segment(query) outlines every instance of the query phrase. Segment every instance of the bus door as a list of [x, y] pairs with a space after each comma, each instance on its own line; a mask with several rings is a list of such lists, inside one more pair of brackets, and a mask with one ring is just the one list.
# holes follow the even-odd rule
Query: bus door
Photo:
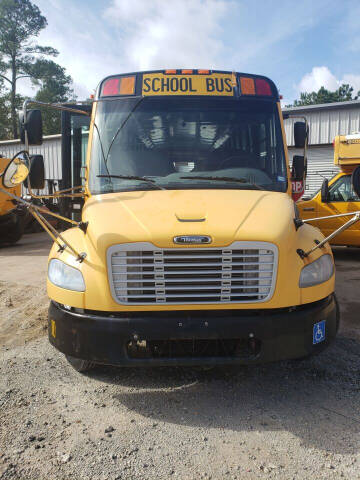
[[[328, 202], [319, 204], [319, 217], [353, 212], [360, 210], [360, 199], [356, 194], [353, 189], [351, 181], [351, 175], [342, 175], [330, 185]], [[360, 242], [360, 226], [358, 222], [335, 238], [334, 243], [356, 244], [357, 246]], [[352, 217], [335, 217], [322, 221], [324, 225], [320, 225], [320, 220], [317, 225], [321, 228], [325, 235], [328, 235], [348, 221]]]
[[[90, 121], [90, 116], [83, 115], [66, 111], [62, 111], [62, 180], [60, 188], [63, 189], [84, 185], [84, 168], [86, 164], [86, 158]], [[80, 198], [67, 198], [61, 199], [60, 206], [61, 213], [65, 216], [69, 216], [75, 220], [81, 220], [81, 211], [84, 201]], [[91, 113], [92, 105], [70, 105], [68, 106]]]

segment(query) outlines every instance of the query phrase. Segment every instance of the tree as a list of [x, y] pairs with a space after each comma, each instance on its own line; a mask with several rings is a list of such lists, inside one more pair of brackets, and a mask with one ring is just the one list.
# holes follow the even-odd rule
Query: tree
[[[34, 81], [40, 87], [35, 96], [35, 100], [47, 103], [62, 103], [70, 101], [76, 98], [71, 87], [72, 80], [70, 76], [66, 74], [65, 69], [51, 60], [43, 60], [37, 62], [34, 67], [38, 70], [33, 72], [34, 78], [39, 79]], [[46, 135], [56, 134], [61, 132], [61, 120], [60, 112], [49, 109], [43, 109], [43, 133]]]
[[360, 90], [354, 97], [353, 94], [354, 89], [348, 84], [342, 84], [338, 89], [334, 91], [330, 91], [326, 89], [322, 86], [317, 92], [314, 91], [310, 93], [304, 92], [300, 93], [300, 100], [295, 100], [292, 105], [286, 105], [290, 108], [293, 107], [327, 103], [340, 102], [359, 99], [360, 95]]
[[41, 72], [40, 64], [44, 61], [44, 56], [55, 56], [59, 53], [54, 48], [40, 45], [34, 43], [34, 38], [38, 36], [41, 30], [45, 28], [47, 24], [46, 18], [42, 16], [39, 8], [28, 0], [0, 0], [0, 76], [10, 88], [10, 113], [12, 134], [13, 138], [17, 138], [18, 133], [17, 128], [16, 104], [17, 100], [17, 83], [20, 78], [29, 77], [34, 81], [38, 81], [37, 73]]
[[[8, 138], [7, 137], [8, 133], [7, 129], [8, 121], [8, 113], [5, 102], [4, 96], [2, 95], [3, 91], [3, 86], [0, 81], [0, 140]], [[1, 155], [1, 150], [0, 153]]]
[[[0, 88], [0, 140], [6, 140], [12, 137], [11, 118], [11, 97], [10, 92], [1, 92]], [[16, 93], [15, 100], [15, 109], [20, 110], [22, 106], [24, 101], [24, 97]]]

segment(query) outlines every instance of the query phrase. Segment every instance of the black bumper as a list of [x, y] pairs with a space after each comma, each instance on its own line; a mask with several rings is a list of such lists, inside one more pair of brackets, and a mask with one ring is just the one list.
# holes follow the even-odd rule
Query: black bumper
[[[81, 314], [65, 310], [58, 304], [51, 302], [49, 309], [49, 341], [59, 350], [67, 355], [104, 364], [117, 365], [185, 365], [234, 364], [253, 364], [301, 357], [320, 352], [330, 344], [336, 335], [339, 323], [339, 311], [334, 294], [325, 299], [290, 311], [286, 309], [249, 311], [243, 310], [155, 312], [141, 312], [129, 314]], [[313, 332], [314, 324], [326, 320], [325, 339], [320, 343], [313, 345]], [[178, 345], [185, 345], [186, 352], [179, 350]], [[215, 355], [213, 348], [215, 344], [220, 346]], [[238, 342], [239, 347], [233, 348], [234, 342]], [[191, 349], [196, 345], [201, 348]], [[143, 353], [133, 355], [139, 351]]]

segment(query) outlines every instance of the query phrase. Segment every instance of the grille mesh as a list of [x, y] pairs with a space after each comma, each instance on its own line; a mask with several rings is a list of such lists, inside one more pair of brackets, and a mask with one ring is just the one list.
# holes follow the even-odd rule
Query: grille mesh
[[263, 242], [236, 242], [229, 247], [221, 249], [203, 248], [187, 248], [159, 249], [148, 243], [123, 244], [111, 247], [108, 252], [108, 261], [110, 281], [113, 295], [118, 303], [135, 305], [142, 304], [187, 304], [210, 303], [248, 303], [265, 301], [271, 296], [275, 282], [277, 258], [277, 250], [274, 245]]

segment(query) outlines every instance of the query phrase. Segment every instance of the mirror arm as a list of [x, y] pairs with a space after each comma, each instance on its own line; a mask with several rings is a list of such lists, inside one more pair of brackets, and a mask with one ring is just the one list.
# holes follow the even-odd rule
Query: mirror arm
[[360, 220], [360, 211], [354, 212], [346, 214], [342, 214], [325, 217], [321, 217], [316, 219], [312, 219], [304, 220], [304, 224], [306, 222], [328, 218], [332, 218], [336, 217], [353, 215], [353, 217], [333, 232], [327, 237], [320, 242], [316, 242], [316, 246], [307, 252], [300, 250], [297, 251], [301, 258], [307, 257], [317, 249], [323, 247], [325, 243], [329, 242], [333, 238], [342, 232], [347, 229]]
[[[36, 199], [62, 198], [71, 197], [69, 198], [78, 197], [83, 198], [87, 196], [85, 192], [73, 193], [67, 193], [83, 188], [83, 186], [77, 186], [58, 191], [53, 194], [38, 195], [33, 192], [31, 185], [30, 177], [28, 177], [28, 183], [27, 188], [31, 197]], [[23, 153], [26, 157], [30, 168], [31, 162], [31, 157], [28, 150], [23, 150], [18, 154]], [[27, 136], [27, 132], [25, 129], [25, 140], [28, 144]]]
[[[63, 220], [68, 222], [78, 227], [86, 233], [86, 228], [83, 227], [88, 225], [87, 223], [74, 221], [53, 213], [42, 208], [32, 204], [13, 194], [5, 190], [0, 187], [0, 191], [7, 194], [18, 202], [22, 204], [27, 206], [30, 212], [37, 220], [46, 231], [51, 237], [59, 246], [60, 250], [63, 251], [66, 247], [76, 256], [78, 261], [81, 262], [86, 258], [86, 253], [83, 252], [79, 253], [65, 240], [62, 236], [46, 219], [41, 213], [44, 213]], [[61, 245], [57, 239], [57, 237], [63, 241], [65, 245]]]
[[78, 222], [61, 216], [45, 209], [32, 204], [15, 195], [0, 187], [0, 192], [7, 194], [9, 196], [18, 202], [26, 206], [30, 212], [47, 232], [51, 237], [59, 246], [62, 251], [65, 249], [64, 245], [61, 245], [57, 239], [57, 237], [60, 238], [69, 249], [77, 258], [78, 261], [81, 262], [86, 258], [86, 253], [82, 252], [78, 253], [45, 218], [40, 214], [43, 213], [49, 215], [67, 222], [81, 229], [85, 233], [86, 233], [88, 222]]
[[48, 226], [45, 221], [45, 218], [33, 208], [29, 206], [28, 210], [49, 235], [52, 239], [59, 247], [59, 248], [62, 252], [65, 248], [65, 245], [61, 245], [54, 234]]
[[50, 108], [61, 111], [66, 111], [83, 115], [87, 116], [91, 116], [91, 113], [83, 110], [77, 109], [71, 107], [67, 107], [61, 104], [54, 104], [27, 99], [23, 102], [24, 117], [26, 120], [26, 116], [27, 106], [30, 105], [41, 106]]
[[34, 205], [27, 201], [5, 190], [0, 187], [0, 191], [7, 194], [9, 196], [18, 202], [28, 207], [32, 207], [38, 211], [47, 215], [53, 216], [54, 217], [72, 224], [72, 225], [77, 226], [81, 226], [79, 225], [83, 222], [77, 222], [75, 221], [62, 216], [38, 206]]
[[[66, 247], [67, 247], [80, 263], [88, 256], [84, 252], [78, 253], [46, 219], [46, 218], [41, 215], [39, 211], [36, 211], [36, 207], [34, 205], [30, 205], [29, 210], [30, 212], [36, 219], [59, 247], [60, 252], [64, 251]], [[57, 238], [58, 237], [64, 243], [61, 245]]]
[[[27, 118], [27, 109], [28, 105], [42, 106], [45, 107], [55, 109], [55, 110], [66, 111], [83, 115], [87, 116], [91, 116], [91, 113], [78, 109], [67, 107], [61, 104], [52, 104], [29, 99], [26, 99], [23, 104], [24, 122]], [[25, 128], [25, 148], [29, 153], [29, 143], [28, 138], [27, 129]]]
[[46, 194], [38, 195], [34, 193], [33, 192], [32, 187], [31, 189], [30, 179], [28, 179], [28, 190], [31, 197], [36, 199], [51, 198], [55, 198], [78, 197], [83, 198], [87, 196], [88, 195], [84, 192], [74, 193], [67, 193], [78, 189], [83, 188], [83, 186], [79, 186], [73, 187], [55, 192], [54, 194]]
[[349, 216], [353, 216], [360, 213], [360, 211], [356, 211], [354, 212], [350, 212], [341, 214], [337, 214], [328, 216], [313, 218], [309, 219], [305, 219], [304, 218], [303, 223], [306, 223], [314, 221], [318, 221], [320, 220], [333, 218]]

